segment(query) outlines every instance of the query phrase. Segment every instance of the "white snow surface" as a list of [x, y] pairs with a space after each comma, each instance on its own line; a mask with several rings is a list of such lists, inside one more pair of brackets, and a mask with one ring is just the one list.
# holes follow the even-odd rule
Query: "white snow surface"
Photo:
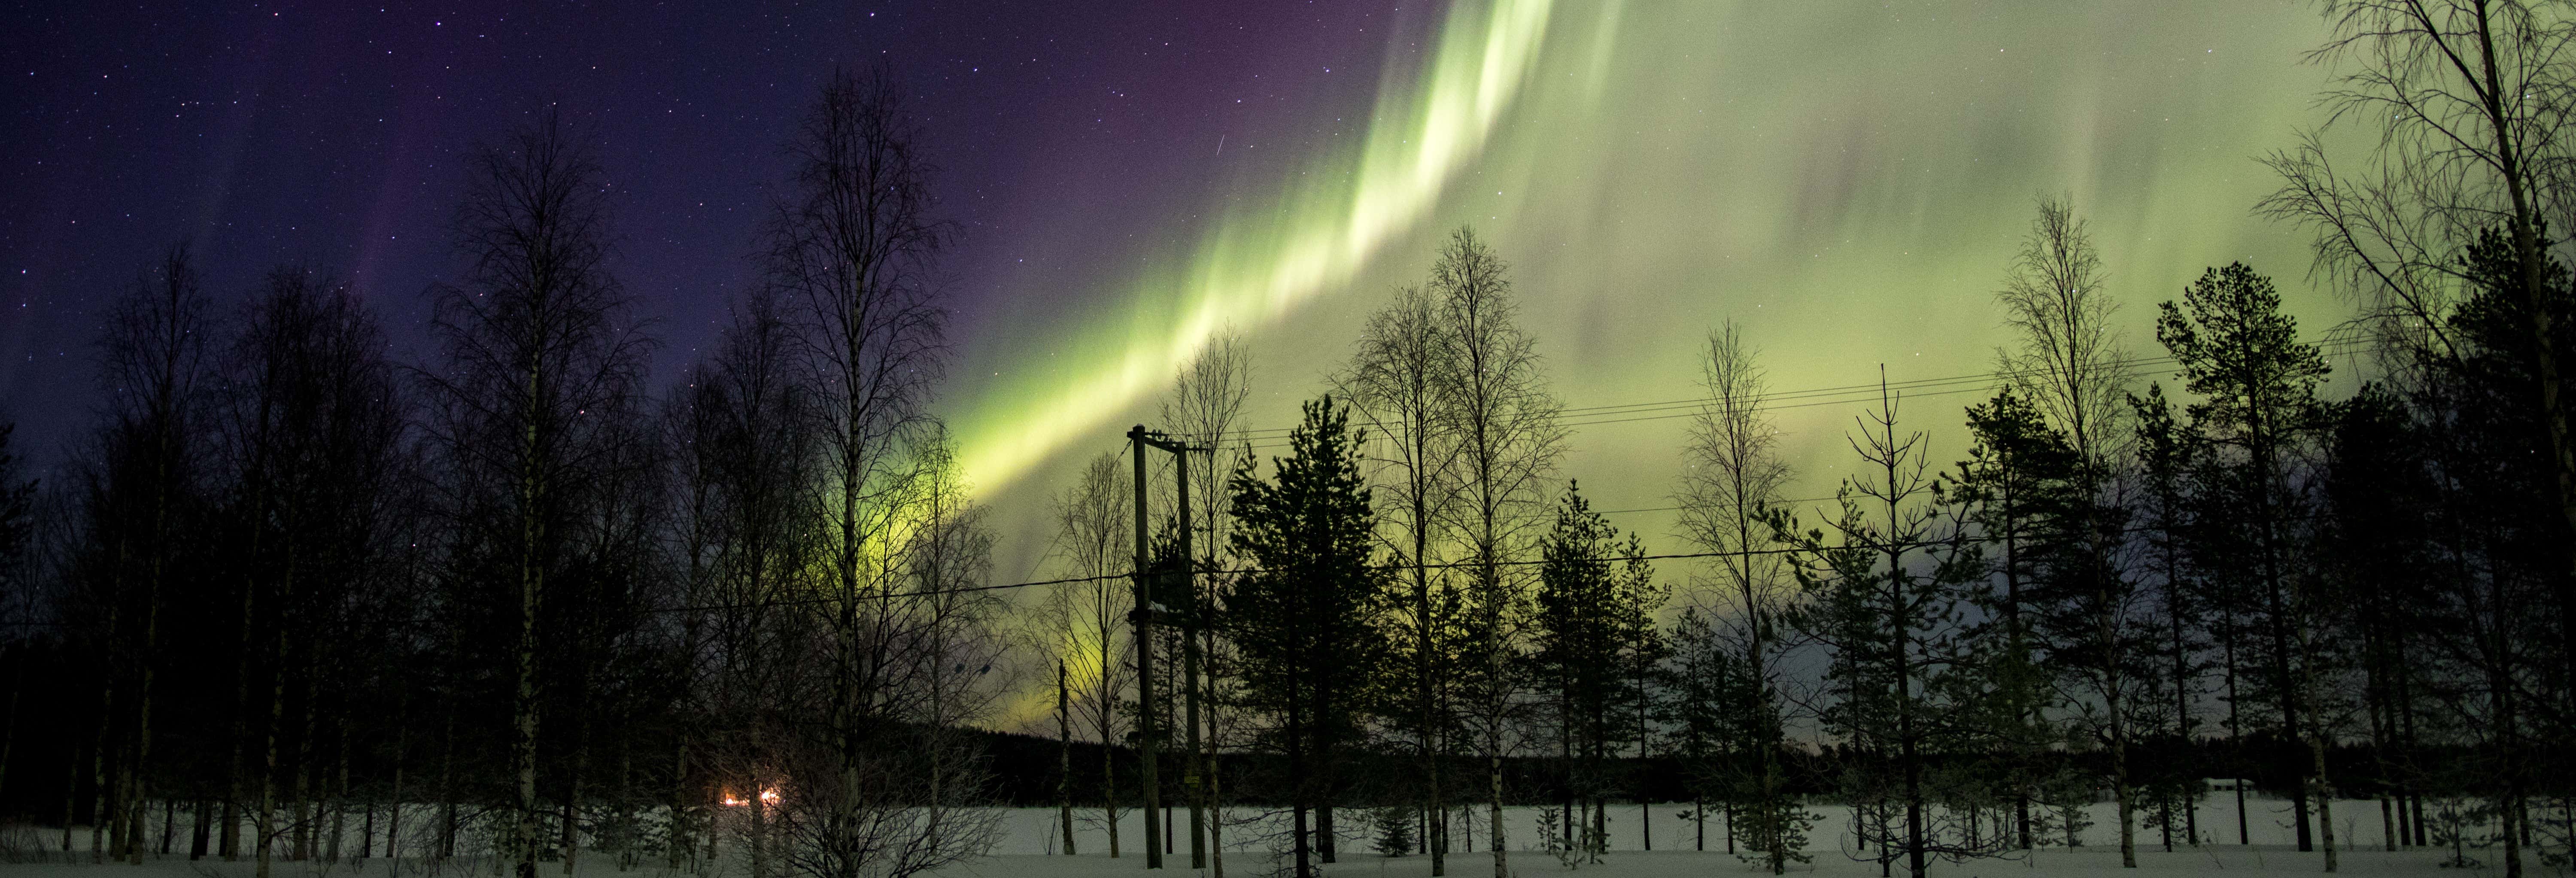
[[[1929, 873], [1942, 876], [2107, 876], [2147, 874], [2304, 875], [2322, 873], [2322, 853], [2295, 851], [2287, 801], [2255, 798], [2246, 803], [2251, 846], [2238, 844], [2233, 796], [2211, 794], [2198, 813], [2204, 844], [2194, 849], [2177, 837], [2174, 852], [2164, 852], [2159, 831], [2143, 827], [2138, 831], [2139, 869], [2120, 869], [2114, 809], [2098, 804], [2078, 847], [2049, 846], [2009, 858], [1932, 862]], [[1695, 850], [1688, 803], [1651, 806], [1653, 851], [1644, 850], [1638, 805], [1613, 805], [1609, 811], [1611, 852], [1600, 862], [1569, 870], [1544, 850], [1527, 849], [1538, 837], [1539, 807], [1506, 808], [1509, 870], [1515, 878], [1681, 878], [1768, 874], [1767, 869], [1725, 853], [1721, 821], [1710, 819], [1705, 851]], [[1108, 878], [1149, 875], [1141, 849], [1142, 820], [1132, 809], [1121, 820], [1122, 857], [1111, 859], [1098, 809], [1076, 810], [1078, 856], [1057, 855], [1059, 816], [1053, 808], [1007, 809], [992, 856], [934, 874], [928, 878]], [[186, 860], [187, 818], [182, 814], [171, 857], [149, 856], [142, 866], [89, 864], [87, 827], [75, 830], [73, 863], [62, 861], [59, 828], [11, 827], [0, 831], [0, 852], [21, 861], [34, 846], [46, 862], [0, 862], [0, 878], [252, 878], [251, 861]], [[2461, 874], [2438, 866], [2448, 852], [2430, 849], [2386, 850], [2376, 801], [2337, 801], [2334, 810], [2341, 873], [2363, 876]], [[466, 857], [434, 871], [408, 855], [398, 867], [380, 856], [362, 863], [275, 862], [273, 878], [489, 878], [503, 873], [489, 857]], [[1392, 858], [1375, 853], [1365, 836], [1365, 810], [1337, 810], [1340, 862], [1318, 867], [1332, 878], [1429, 878], [1430, 858], [1422, 853]], [[1285, 815], [1234, 809], [1224, 857], [1226, 878], [1276, 878], [1289, 872], [1266, 826], [1284, 825]], [[1853, 859], [1844, 808], [1810, 806], [1824, 815], [1811, 835], [1813, 863], [1791, 866], [1792, 875], [1868, 878], [1881, 872], [1875, 859]], [[656, 858], [623, 873], [610, 855], [584, 849], [577, 878], [696, 878], [695, 873], [667, 871]], [[1449, 854], [1447, 875], [1457, 878], [1491, 878], [1492, 855], [1481, 850]], [[1159, 874], [1214, 878], [1210, 869], [1189, 869], [1185, 811], [1172, 822], [1183, 841]], [[2501, 851], [2470, 851], [2486, 865], [2469, 873], [2501, 874]], [[748, 878], [731, 856], [718, 877]], [[357, 821], [353, 815], [342, 851], [355, 852]], [[1476, 847], [1486, 848], [1484, 812], [1477, 811]], [[559, 861], [541, 865], [543, 878], [564, 876]], [[2531, 858], [2525, 864], [2533, 875], [2559, 875]], [[1906, 874], [1901, 860], [1892, 874]]]

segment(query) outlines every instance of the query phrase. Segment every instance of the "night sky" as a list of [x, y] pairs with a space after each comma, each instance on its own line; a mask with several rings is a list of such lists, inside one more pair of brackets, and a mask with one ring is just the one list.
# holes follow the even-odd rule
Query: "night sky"
[[[594, 135], [616, 196], [620, 275], [663, 340], [655, 380], [665, 383], [712, 340], [729, 295], [749, 282], [752, 235], [786, 170], [778, 149], [792, 119], [836, 66], [889, 62], [906, 82], [936, 164], [942, 213], [965, 231], [942, 265], [957, 346], [940, 404], [1003, 531], [997, 578], [1042, 574], [1044, 500], [1076, 460], [1115, 447], [1196, 344], [1227, 324], [1250, 333], [1256, 353], [1254, 427], [1285, 427], [1392, 285], [1419, 277], [1444, 230], [1473, 223], [1513, 265], [1526, 316], [1569, 407], [1677, 401], [1693, 394], [1692, 350], [1719, 320], [1741, 320], [1782, 391], [1909, 379], [1981, 373], [2002, 341], [1992, 297], [2039, 193], [2067, 193], [2092, 221], [2133, 351], [2153, 355], [2152, 310], [2207, 266], [2242, 259], [2277, 278], [2312, 336], [2345, 312], [2306, 281], [2305, 234], [2249, 215], [2275, 182], [2253, 159], [2290, 142], [2329, 72], [2299, 61], [2324, 33], [2312, 8], [2280, 0], [2123, 3], [1436, 2], [1070, 3], [227, 5], [220, 11], [42, 4], [8, 13], [0, 43], [0, 400], [37, 462], [55, 461], [89, 424], [92, 339], [100, 309], [171, 242], [191, 241], [218, 296], [237, 302], [268, 267], [297, 262], [344, 273], [383, 314], [402, 358], [423, 356], [424, 289], [458, 268], [443, 227], [464, 181], [457, 156], [555, 102]], [[1684, 421], [1651, 409], [1578, 427], [1566, 467], [1607, 510], [1667, 507]], [[1801, 497], [1830, 494], [1853, 405], [1783, 410]], [[1906, 411], [1936, 435], [1935, 460], [1956, 460], [1960, 395], [1926, 397]], [[1659, 548], [1674, 543], [1660, 512], [1619, 515]]]

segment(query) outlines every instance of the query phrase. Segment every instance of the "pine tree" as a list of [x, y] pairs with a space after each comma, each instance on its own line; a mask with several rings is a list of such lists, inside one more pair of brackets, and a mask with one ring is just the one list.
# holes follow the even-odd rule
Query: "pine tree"
[[1348, 426], [1349, 411], [1327, 398], [1305, 404], [1302, 424], [1291, 433], [1289, 457], [1273, 459], [1273, 476], [1264, 480], [1246, 463], [1229, 480], [1238, 527], [1230, 534], [1233, 546], [1255, 569], [1240, 576], [1226, 595], [1224, 624], [1241, 654], [1236, 663], [1247, 706], [1272, 717], [1271, 737], [1285, 754], [1291, 783], [1292, 844], [1298, 878], [1314, 876], [1315, 833], [1330, 831], [1328, 822], [1310, 831], [1309, 819], [1331, 806], [1342, 754], [1358, 742], [1363, 697], [1381, 672], [1385, 638], [1380, 630], [1385, 570], [1371, 564], [1374, 541], [1370, 493], [1362, 471], [1361, 436]]
[[2043, 648], [2036, 614], [2040, 573], [2071, 500], [2074, 455], [2061, 434], [2043, 422], [2038, 409], [2009, 386], [1992, 399], [1967, 411], [1972, 444], [1968, 458], [1957, 465], [1954, 498], [1965, 504], [1992, 560], [1976, 596], [1985, 618], [1972, 637], [1981, 694], [1976, 725], [1998, 764], [1998, 773], [2014, 807], [2015, 846], [2026, 850], [2034, 845], [2031, 806], [2042, 771], [2039, 758], [2056, 736], [2045, 714], [2051, 689], [2039, 655]]
[[2281, 311], [2281, 299], [2270, 281], [2239, 262], [2209, 270], [2186, 291], [2182, 301], [2161, 304], [2157, 336], [2179, 363], [2186, 388], [2201, 398], [2187, 407], [2195, 429], [2231, 451], [2236, 487], [2248, 504], [2245, 509], [2268, 644], [2269, 682], [2285, 738], [2307, 744], [2317, 765], [2299, 772], [2305, 778], [2292, 800], [2300, 850], [2314, 850], [2308, 815], [2313, 798], [2328, 837], [2327, 862], [2332, 864], [2331, 825], [2324, 820], [2331, 803], [2315, 796], [2320, 785], [2326, 734], [2301, 703], [2313, 693], [2303, 660], [2313, 628], [2286, 569], [2291, 551], [2289, 474], [2291, 453], [2313, 436], [2321, 411], [2314, 392], [2330, 369], [2317, 348], [2299, 341], [2296, 321]]
[[[2485, 765], [2445, 780], [2493, 798], [2496, 816], [2509, 827], [2499, 831], [2508, 875], [2521, 869], [2522, 839], [2533, 823], [2523, 803], [2537, 782], [2529, 754], [2545, 746], [2542, 730], [2568, 728], [2564, 683], [2553, 696], [2529, 694], [2531, 677], [2571, 679], [2538, 670], [2560, 666], [2571, 656], [2567, 619], [2576, 602], [2549, 563], [2568, 540], [2563, 529], [2547, 522], [2547, 426], [2529, 402], [2538, 391], [2540, 350], [2521, 329], [2533, 321], [2534, 299], [2558, 327], [2576, 318], [2576, 299], [2566, 266], [2550, 259], [2535, 297], [2518, 269], [2511, 234], [2488, 228], [2466, 251], [2460, 265], [2473, 290], [2445, 324], [2458, 346], [2458, 357], [2430, 358], [2420, 403], [2435, 414], [2425, 419], [2425, 438], [2442, 476], [2440, 501], [2449, 526], [2437, 532], [2449, 574], [2433, 581], [2431, 627], [2422, 639], [2425, 658], [2448, 672], [2427, 687], [2450, 706], [2476, 717], [2464, 730], [2483, 752]], [[2550, 341], [2561, 359], [2576, 354], [2576, 333], [2559, 332]]]
[[1565, 829], [1580, 836], [1575, 847], [1594, 863], [1606, 849], [1606, 798], [1614, 783], [1608, 772], [1610, 760], [1631, 736], [1646, 697], [1643, 670], [1660, 662], [1664, 645], [1652, 617], [1663, 601], [1633, 534], [1623, 547], [1620, 533], [1580, 495], [1578, 486], [1569, 482], [1553, 528], [1544, 543], [1528, 664], [1534, 686], [1545, 692], [1557, 714]]
[[2189, 565], [2190, 485], [2198, 444], [2176, 418], [2160, 384], [2150, 384], [2146, 396], [2129, 395], [2134, 427], [2133, 462], [2138, 481], [2136, 526], [2146, 557], [2143, 567], [2154, 583], [2153, 593], [2162, 641], [2153, 650], [2161, 669], [2153, 684], [2160, 696], [2163, 725], [2157, 745], [2165, 771], [2146, 780], [2160, 809], [2155, 822], [2163, 831], [2166, 847], [2170, 852], [2177, 808], [2186, 844], [2200, 844], [2197, 816], [2203, 772], [2189, 757], [2199, 745], [2193, 713], [2198, 677], [2204, 663], [2198, 657], [2204, 634], [2192, 622], [2206, 603], [2197, 599], [2198, 587]]
[[[1655, 692], [1664, 748], [1677, 759], [1685, 785], [1693, 793], [1694, 849], [1706, 850], [1706, 822], [1712, 807], [1724, 807], [1729, 852], [1782, 874], [1788, 864], [1812, 862], [1806, 838], [1817, 817], [1784, 791], [1782, 716], [1772, 700], [1759, 698], [1760, 680], [1748, 669], [1742, 625], [1721, 625], [1714, 611], [1687, 604], [1662, 639], [1670, 652]], [[1746, 705], [1766, 705], [1769, 709], [1748, 709]]]
[[1722, 635], [1713, 615], [1697, 605], [1685, 605], [1665, 638], [1672, 648], [1672, 659], [1657, 687], [1656, 719], [1664, 729], [1666, 751], [1674, 756], [1693, 799], [1694, 849], [1706, 850], [1706, 827], [1710, 800], [1733, 802], [1733, 778], [1728, 757], [1742, 736], [1739, 727], [1752, 724], [1741, 714], [1742, 692], [1752, 685], [1736, 645]]
[[2436, 605], [2427, 586], [2444, 578], [2429, 536], [2437, 532], [2434, 473], [2412, 410], [2390, 387], [2373, 381], [2333, 408], [2321, 488], [2324, 519], [2317, 544], [2327, 592], [2343, 608], [2362, 675], [2363, 708], [2377, 776], [2372, 791], [2380, 798], [2383, 835], [2392, 851], [2399, 835], [2394, 805], [2405, 798], [2406, 768], [2398, 746], [2415, 670], [2408, 659], [2422, 610]]
[[[1792, 517], [1774, 516], [1780, 539], [1791, 547], [1805, 599], [1788, 618], [1793, 627], [1828, 651], [1828, 705], [1823, 714], [1825, 730], [1845, 740], [1852, 754], [1845, 792], [1862, 815], [1863, 842], [1874, 842], [1882, 870], [1901, 856], [1911, 878], [1924, 878], [1929, 858], [1973, 853], [1940, 838], [1928, 809], [1924, 778], [1927, 760], [1955, 734], [1944, 714], [1945, 674], [1960, 656], [1960, 618], [1968, 584], [1983, 565], [1962, 547], [1958, 522], [1928, 461], [1924, 432], [1899, 433], [1897, 397], [1883, 390], [1879, 407], [1862, 418], [1853, 445], [1862, 458], [1861, 474], [1846, 479], [1838, 493], [1839, 510], [1823, 527], [1801, 531]], [[1902, 823], [1901, 828], [1878, 830], [1882, 820]]]

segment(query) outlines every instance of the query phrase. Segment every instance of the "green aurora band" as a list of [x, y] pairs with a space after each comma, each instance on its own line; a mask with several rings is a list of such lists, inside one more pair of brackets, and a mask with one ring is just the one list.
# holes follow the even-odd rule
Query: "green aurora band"
[[[966, 473], [996, 511], [1006, 541], [996, 577], [1043, 576], [1047, 496], [1083, 457], [1120, 448], [1126, 424], [1147, 421], [1178, 367], [1224, 326], [1243, 328], [1256, 351], [1251, 428], [1287, 427], [1299, 400], [1317, 394], [1387, 290], [1420, 277], [1445, 231], [1471, 223], [1512, 263], [1525, 325], [1537, 334], [1558, 391], [1572, 407], [1682, 400], [1695, 395], [1695, 353], [1712, 327], [1733, 318], [1762, 349], [1777, 392], [1895, 380], [1984, 373], [2005, 341], [1991, 297], [2042, 193], [2071, 195], [2101, 250], [2131, 353], [2155, 356], [2151, 315], [2205, 267], [2240, 259], [2277, 278], [2312, 336], [2345, 313], [2334, 297], [2306, 283], [2307, 235], [2249, 215], [2276, 181], [2254, 160], [2317, 119], [2311, 103], [2331, 72], [2301, 61], [2324, 35], [2314, 9], [2289, 2], [2182, 0], [2147, 4], [1459, 1], [1418, 55], [1392, 45], [1364, 135], [1315, 148], [1282, 177], [1215, 187], [1196, 214], [1125, 257], [1134, 274], [1089, 278], [1072, 297], [1109, 306], [1050, 323], [1036, 316], [969, 341], [948, 399]], [[1601, 417], [1575, 430], [1563, 473], [1649, 538], [1657, 549], [1677, 548], [1665, 512], [1686, 419]], [[1779, 411], [1800, 497], [1829, 495], [1849, 453], [1842, 436], [1858, 406], [1834, 403]], [[1909, 426], [1933, 432], [1936, 464], [1960, 458], [1959, 408], [1978, 397], [1957, 391], [1905, 406]], [[1065, 239], [1090, 235], [1078, 204], [1042, 222]]]
[[1083, 327], [1084, 349], [1069, 381], [1031, 380], [993, 391], [965, 420], [962, 466], [979, 485], [1010, 482], [1078, 437], [1095, 432], [1126, 404], [1165, 387], [1178, 365], [1195, 355], [1212, 334], [1228, 326], [1266, 327], [1316, 297], [1348, 287], [1388, 244], [1426, 221], [1455, 176], [1480, 153], [1536, 66], [1551, 12], [1551, 0], [1502, 0], [1490, 11], [1461, 8], [1453, 17], [1419, 92], [1389, 87], [1375, 118], [1401, 122], [1374, 125], [1358, 155], [1320, 158], [1326, 167], [1353, 166], [1355, 173], [1315, 175], [1336, 182], [1292, 187], [1273, 209], [1220, 220], [1188, 260], [1154, 271], [1140, 288], [1185, 291], [1174, 308], [1138, 308], [1130, 326]]

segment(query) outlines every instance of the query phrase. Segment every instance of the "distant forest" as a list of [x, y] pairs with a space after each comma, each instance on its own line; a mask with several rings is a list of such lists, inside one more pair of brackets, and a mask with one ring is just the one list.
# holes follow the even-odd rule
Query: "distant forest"
[[[2576, 138], [2576, 28], [2516, 1], [2337, 3], [2335, 123], [2366, 132], [2367, 155], [2334, 155], [2322, 130], [2262, 158], [2283, 186], [2256, 209], [2315, 235], [2314, 281], [2345, 294], [2349, 320], [2304, 330], [2283, 312], [2273, 277], [2241, 263], [2212, 267], [2155, 312], [2153, 339], [2125, 339], [2085, 218], [2067, 198], [2041, 197], [2017, 253], [1998, 252], [1996, 295], [2011, 340], [1965, 411], [1908, 401], [1923, 380], [1840, 389], [1866, 399], [1833, 497], [1795, 498], [1761, 352], [1728, 323], [1674, 369], [1697, 378], [1687, 434], [1665, 479], [1689, 551], [1657, 554], [1595, 509], [1561, 459], [1580, 413], [1559, 398], [1518, 310], [1508, 257], [1462, 227], [1372, 315], [1292, 429], [1249, 429], [1247, 342], [1222, 332], [1171, 378], [1153, 423], [1059, 479], [1048, 582], [994, 581], [989, 527], [932, 406], [949, 342], [933, 270], [959, 229], [941, 220], [893, 71], [837, 74], [782, 139], [794, 163], [717, 350], [672, 376], [646, 373], [653, 340], [613, 270], [605, 170], [579, 128], [553, 114], [476, 148], [451, 227], [460, 280], [431, 289], [433, 355], [395, 362], [379, 318], [326, 268], [282, 265], [262, 278], [203, 278], [186, 244], [150, 254], [100, 325], [96, 419], [66, 465], [34, 481], [0, 434], [1, 808], [61, 857], [207, 856], [258, 862], [497, 857], [521, 878], [588, 856], [698, 870], [733, 862], [757, 878], [902, 878], [988, 853], [1006, 805], [1055, 807], [1069, 848], [1076, 822], [1107, 827], [1110, 852], [1208, 864], [1270, 812], [1299, 878], [1350, 845], [1502, 868], [1505, 806], [1545, 806], [1544, 846], [1571, 862], [1603, 852], [1612, 809], [1685, 801], [1701, 828], [1777, 874], [1837, 845], [1920, 878], [1928, 864], [2073, 844], [2095, 802], [2114, 803], [2120, 848], [2246, 843], [2245, 819], [2206, 824], [2198, 802], [2259, 793], [2291, 801], [2298, 845], [2334, 869], [2338, 815], [2465, 865], [2567, 865], [2576, 828], [2576, 451], [2565, 372], [2576, 367]], [[1931, 449], [1927, 429], [1965, 421], [1965, 452]], [[2348, 397], [2321, 394], [2334, 363], [2364, 372]], [[1120, 839], [1117, 816], [1139, 808], [1146, 837]]]

